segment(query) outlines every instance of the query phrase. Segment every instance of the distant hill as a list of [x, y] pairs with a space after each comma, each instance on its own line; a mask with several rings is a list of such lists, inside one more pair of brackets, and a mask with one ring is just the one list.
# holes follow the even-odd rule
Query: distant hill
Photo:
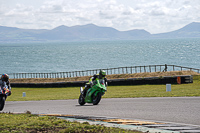
[[142, 29], [137, 29], [126, 31], [119, 31], [113, 28], [109, 27], [102, 27], [94, 25], [95, 24], [80, 25], [69, 27], [62, 25], [55, 28], [51, 30], [43, 29], [22, 29], [14, 27], [10, 27], [0, 26], [0, 42], [30, 42], [59, 41], [63, 42], [70, 41], [92, 41], [113, 40], [130, 40], [141, 39], [162, 38], [183, 38], [200, 37], [200, 23], [196, 22], [193, 22], [180, 29], [170, 32], [158, 34], [151, 34], [148, 32]]
[[200, 23], [196, 22], [192, 22], [194, 23], [191, 23], [187, 25], [180, 29], [170, 32], [158, 34], [153, 35], [153, 37], [158, 38], [196, 38], [194, 37], [200, 38]]

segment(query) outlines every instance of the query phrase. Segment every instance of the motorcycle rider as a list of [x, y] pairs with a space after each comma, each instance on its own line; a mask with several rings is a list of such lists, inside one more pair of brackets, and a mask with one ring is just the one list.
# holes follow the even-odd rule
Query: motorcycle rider
[[104, 76], [106, 76], [106, 72], [104, 70], [100, 70], [99, 74], [92, 75], [94, 76], [90, 78], [88, 83], [86, 83], [85, 88], [83, 91], [83, 93], [82, 93], [85, 98], [87, 90], [97, 83], [97, 80], [101, 80], [99, 81], [103, 80], [106, 82], [104, 82], [107, 87], [107, 78]]
[[8, 96], [12, 95], [11, 94], [11, 88], [9, 80], [9, 78], [8, 74], [3, 74], [1, 77], [1, 81], [0, 85], [2, 85], [2, 82], [6, 82], [7, 87], [8, 85], [9, 92]]

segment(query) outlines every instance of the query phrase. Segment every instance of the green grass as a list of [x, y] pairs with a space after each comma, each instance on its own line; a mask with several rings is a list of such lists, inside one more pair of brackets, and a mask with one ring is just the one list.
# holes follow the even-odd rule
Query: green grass
[[131, 133], [140, 133], [136, 131], [125, 130], [117, 128], [108, 127], [97, 125], [91, 125], [87, 122], [82, 123], [76, 122], [71, 122], [61, 119], [54, 117], [44, 116], [40, 116], [29, 114], [16, 114], [0, 113], [0, 132], [3, 133], [13, 133], [38, 132], [46, 132], [59, 133], [57, 132], [64, 133], [70, 133], [68, 132], [75, 133], [85, 133], [83, 132], [92, 133], [118, 133], [124, 133], [122, 132]]
[[[7, 98], [7, 101], [19, 101], [36, 100], [49, 100], [66, 99], [77, 99], [79, 95], [80, 91], [79, 92], [79, 87], [75, 87], [59, 88], [14, 88], [13, 86], [12, 91], [12, 95]], [[23, 92], [26, 92], [26, 97], [22, 97]]]
[[[103, 98], [124, 98], [145, 97], [174, 97], [195, 96], [200, 96], [200, 76], [194, 76], [193, 79], [194, 83], [186, 84], [175, 84], [171, 85], [171, 92], [166, 92], [166, 85], [143, 85], [123, 86], [108, 86], [107, 91]], [[49, 100], [68, 99], [78, 99], [80, 92], [79, 87], [75, 87], [57, 88], [14, 88], [13, 86], [12, 91], [12, 95], [7, 98], [7, 101], [17, 101], [38, 100]], [[22, 92], [26, 92], [26, 97], [22, 97]]]
[[[54, 117], [44, 116], [40, 117], [36, 115], [26, 114], [16, 114], [0, 113], [0, 132], [6, 133], [15, 132], [15, 133], [20, 132], [62, 132], [78, 132], [76, 133], [83, 132], [101, 132], [110, 133], [129, 132], [138, 133], [134, 131], [123, 130], [123, 129], [107, 127], [95, 125], [90, 125], [86, 122], [82, 124], [77, 122], [71, 122]], [[171, 92], [166, 92], [166, 85], [150, 85], [116, 86], [108, 86], [108, 90], [102, 98], [122, 98], [145, 97], [169, 97], [192, 96], [200, 96], [200, 76], [193, 76], [194, 83], [188, 84], [175, 84], [171, 86]], [[80, 93], [79, 91], [79, 87], [68, 87], [66, 88], [12, 88], [12, 95], [8, 97], [7, 101], [17, 101], [38, 100], [45, 100], [68, 99], [78, 99]], [[22, 92], [26, 92], [26, 97], [22, 97]]]

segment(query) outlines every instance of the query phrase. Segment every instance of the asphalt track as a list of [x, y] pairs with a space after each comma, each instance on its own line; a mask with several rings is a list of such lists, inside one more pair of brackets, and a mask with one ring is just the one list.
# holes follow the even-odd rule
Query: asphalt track
[[200, 126], [200, 97], [156, 97], [154, 98], [116, 98], [102, 99], [99, 104], [95, 106], [91, 104], [86, 104], [83, 106], [79, 106], [77, 99], [69, 100], [55, 100], [33, 101], [7, 101], [3, 111], [2, 112], [24, 113], [29, 110], [32, 114], [56, 114], [77, 115], [86, 116], [107, 117], [131, 119], [149, 120], [154, 121], [161, 121], [178, 123], [196, 125]]

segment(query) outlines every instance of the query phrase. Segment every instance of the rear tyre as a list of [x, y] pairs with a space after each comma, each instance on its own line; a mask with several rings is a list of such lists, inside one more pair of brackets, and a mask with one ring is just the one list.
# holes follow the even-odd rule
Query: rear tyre
[[81, 106], [85, 104], [85, 99], [82, 94], [80, 94], [78, 102]]
[[4, 107], [5, 103], [5, 97], [4, 96], [0, 96], [0, 111], [2, 111]]
[[95, 93], [94, 92], [92, 99], [93, 97], [93, 105], [96, 105], [100, 102], [101, 98], [101, 92], [98, 92], [96, 96], [95, 97]]

